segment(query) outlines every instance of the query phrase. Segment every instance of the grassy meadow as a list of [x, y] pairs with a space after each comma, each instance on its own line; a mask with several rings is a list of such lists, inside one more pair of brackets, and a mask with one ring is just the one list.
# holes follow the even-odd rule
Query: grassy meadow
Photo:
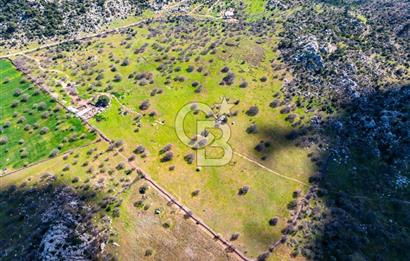
[[[277, 39], [273, 31], [263, 35], [255, 35], [250, 29], [229, 32], [231, 26], [223, 23], [201, 21], [182, 27], [179, 21], [167, 23], [154, 22], [77, 46], [62, 52], [62, 58], [57, 60], [49, 59], [57, 54], [52, 50], [30, 54], [50, 69], [62, 71], [68, 75], [82, 98], [90, 98], [99, 93], [109, 93], [113, 98], [108, 109], [91, 122], [111, 139], [124, 141], [124, 152], [130, 154], [139, 146], [144, 146], [144, 153], [136, 155], [136, 164], [146, 171], [150, 176], [215, 230], [229, 240], [234, 234], [240, 235], [232, 243], [253, 259], [266, 250], [270, 245], [279, 239], [289, 217], [288, 203], [292, 201], [294, 191], [306, 191], [308, 178], [315, 170], [305, 149], [296, 147], [288, 137], [293, 130], [292, 125], [304, 123], [303, 111], [293, 110], [294, 118], [290, 120], [287, 115], [280, 112], [285, 106], [270, 106], [278, 97], [281, 86], [289, 74], [282, 68], [275, 49]], [[221, 102], [223, 97], [235, 104], [227, 118], [232, 133], [229, 142], [235, 153], [230, 163], [224, 166], [198, 168], [195, 163], [187, 164], [184, 156], [196, 153], [180, 141], [175, 132], [175, 118], [179, 110], [189, 102], [204, 103], [212, 106]], [[196, 133], [196, 121], [205, 119], [204, 114], [191, 112], [184, 123], [186, 133]], [[172, 143], [173, 160], [161, 163], [162, 155], [159, 150]], [[248, 187], [249, 191], [244, 195], [238, 195], [242, 187]], [[271, 218], [277, 218], [278, 222], [274, 227], [269, 224]], [[140, 109], [144, 101], [148, 101], [148, 108]], [[41, 75], [40, 71], [33, 70], [32, 75]], [[250, 113], [251, 107], [257, 107], [256, 112]], [[255, 149], [259, 144], [263, 144], [262, 149]], [[248, 131], [255, 124], [255, 130]]]
[[[93, 220], [96, 225], [107, 215], [112, 219], [112, 232], [106, 249], [120, 260], [141, 259], [148, 258], [147, 253], [154, 258], [164, 259], [169, 258], [170, 247], [172, 246], [172, 257], [177, 259], [202, 258], [216, 260], [234, 260], [234, 258], [226, 253], [190, 220], [186, 220], [180, 212], [165, 201], [143, 180], [139, 179], [134, 171], [128, 173], [130, 166], [119, 153], [122, 149], [118, 147], [112, 150], [108, 144], [101, 141], [83, 148], [75, 149], [68, 153], [32, 167], [0, 178], [0, 195], [13, 195], [8, 193], [10, 186], [16, 186], [17, 191], [26, 191], [32, 188], [45, 187], [49, 184], [70, 186], [92, 206], [97, 210]], [[36, 219], [29, 227], [20, 225], [25, 221], [14, 217], [13, 209], [17, 209], [22, 202], [17, 202], [4, 201], [0, 212], [0, 239], [9, 240], [18, 240], [18, 235], [24, 235], [33, 231], [36, 227]], [[47, 179], [51, 177], [55, 180], [50, 183]], [[124, 169], [119, 168], [120, 163], [125, 165]], [[146, 192], [141, 193], [141, 188], [146, 188]], [[109, 199], [113, 201], [108, 204], [104, 203]], [[134, 186], [129, 187], [132, 181]], [[116, 244], [124, 247], [115, 247]], [[161, 211], [157, 214], [157, 210]]]
[[91, 142], [95, 139], [95, 134], [90, 133], [82, 124], [80, 120], [69, 114], [50, 97], [41, 91], [21, 75], [8, 60], [0, 60], [0, 105], [1, 109], [0, 114], [0, 165], [2, 169], [15, 169], [48, 157]]

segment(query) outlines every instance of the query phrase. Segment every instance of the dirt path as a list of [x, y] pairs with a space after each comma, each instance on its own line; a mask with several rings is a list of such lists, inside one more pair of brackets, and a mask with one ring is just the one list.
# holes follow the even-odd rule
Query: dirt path
[[[44, 49], [57, 46], [61, 44], [68, 43], [75, 41], [88, 40], [96, 37], [100, 37], [109, 34], [113, 33], [117, 33], [125, 29], [137, 26], [152, 19], [153, 18], [147, 18], [140, 21], [129, 24], [115, 28], [95, 33], [86, 35], [79, 37], [72, 37], [68, 39], [57, 41], [52, 42], [38, 47], [8, 54], [2, 55], [1, 54], [0, 59], [9, 58], [20, 55], [22, 55], [38, 51]], [[156, 19], [160, 18], [166, 14], [170, 10], [186, 2], [182, 1], [166, 7], [157, 14]]]
[[44, 72], [44, 71], [53, 72], [64, 75], [67, 79], [70, 79], [70, 76], [66, 73], [62, 71], [55, 69], [49, 69], [42, 67], [41, 62], [36, 58], [32, 56], [30, 56], [26, 54], [22, 54], [22, 56], [26, 57], [27, 59], [32, 60], [36, 62], [39, 69]]
[[[57, 46], [62, 44], [77, 41], [88, 40], [94, 38], [103, 36], [108, 34], [117, 33], [125, 29], [131, 28], [139, 25], [152, 19], [153, 18], [143, 19], [143, 20], [126, 25], [92, 34], [87, 35], [80, 37], [74, 37], [67, 39], [53, 42], [34, 48], [8, 54], [0, 55], [0, 59], [10, 58], [15, 56], [27, 54]], [[215, 19], [222, 19], [209, 15], [191, 14], [187, 13], [186, 15], [196, 18]], [[164, 10], [158, 15], [157, 15], [156, 19], [161, 18], [171, 7]], [[176, 16], [181, 14], [170, 14]], [[173, 5], [172, 7], [176, 7], [178, 5]]]
[[[267, 167], [260, 163], [240, 153], [234, 151], [234, 154], [247, 161], [275, 175], [288, 180], [301, 184], [305, 186], [309, 186], [309, 184], [294, 178], [281, 174], [278, 172], [272, 169]], [[123, 108], [128, 112], [129, 112], [133, 113], [137, 115], [142, 115], [138, 112], [132, 109], [121, 103], [121, 102], [116, 96], [109, 93], [99, 93], [102, 94], [107, 95], [111, 97], [116, 100], [122, 108]], [[159, 124], [163, 125], [163, 122]], [[170, 126], [169, 126], [169, 127], [173, 128]]]
[[281, 174], [269, 168], [254, 160], [253, 160], [242, 154], [237, 152], [234, 152], [234, 154], [254, 164], [275, 175], [291, 181], [301, 184], [305, 186], [309, 186], [309, 184], [301, 181], [297, 179]]
[[[55, 79], [56, 82], [62, 86], [63, 90], [65, 90], [67, 94], [71, 99], [71, 103], [77, 104], [82, 100], [86, 102], [89, 102], [87, 101], [82, 99], [76, 94], [70, 93], [72, 92], [68, 90], [68, 85], [74, 86], [76, 86], [69, 81], [70, 77], [71, 78], [68, 74], [63, 71], [62, 71], [55, 69], [51, 69], [45, 68], [42, 66], [40, 61], [36, 58], [32, 56], [26, 55], [28, 54], [23, 54], [22, 56], [29, 60], [31, 60], [35, 62], [36, 63], [38, 68], [44, 73], [45, 72], [52, 72], [63, 75], [66, 79], [66, 81], [65, 81], [61, 79]], [[48, 88], [46, 85], [44, 88]], [[57, 92], [55, 95], [58, 96]]]
[[[238, 152], [234, 152], [234, 154], [247, 161], [250, 162], [255, 165], [275, 175], [288, 180], [301, 184], [305, 186], [309, 186], [309, 184], [294, 178], [281, 174], [273, 169], [269, 168], [258, 162]], [[135, 113], [133, 114], [142, 115], [138, 112], [132, 109], [121, 103], [117, 97], [116, 96], [109, 93], [101, 93], [99, 94], [104, 94], [109, 96], [115, 99], [120, 105], [123, 108], [128, 112]], [[161, 125], [163, 125], [162, 122]]]

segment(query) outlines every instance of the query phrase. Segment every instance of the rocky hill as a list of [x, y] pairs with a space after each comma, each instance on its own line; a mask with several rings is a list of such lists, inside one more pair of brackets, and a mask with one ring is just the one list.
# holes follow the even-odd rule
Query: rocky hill
[[34, 39], [44, 39], [56, 36], [63, 36], [72, 35], [78, 32], [89, 32], [94, 31], [109, 22], [119, 18], [124, 18], [133, 14], [139, 14], [145, 9], [150, 7], [150, 2], [147, 0], [100, 0], [96, 1], [88, 0], [82, 0], [78, 1], [74, 0], [0, 0], [0, 41], [7, 45], [14, 45]]
[[70, 187], [57, 185], [55, 176], [46, 173], [42, 178], [41, 184], [34, 188], [13, 186], [0, 191], [0, 203], [4, 212], [9, 217], [0, 221], [4, 232], [11, 236], [1, 241], [0, 252], [0, 260], [91, 260], [97, 258], [103, 249], [108, 237], [109, 227], [109, 220], [104, 220], [99, 228], [93, 223], [94, 213], [93, 209], [84, 199], [86, 195], [79, 195]]

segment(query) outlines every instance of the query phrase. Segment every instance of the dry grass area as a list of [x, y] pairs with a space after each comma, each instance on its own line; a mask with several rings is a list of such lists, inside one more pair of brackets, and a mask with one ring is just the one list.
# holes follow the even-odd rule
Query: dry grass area
[[[176, 208], [167, 204], [153, 189], [149, 188], [147, 193], [142, 196], [139, 192], [139, 187], [135, 184], [127, 194], [124, 200], [121, 210], [121, 218], [114, 221], [113, 226], [118, 233], [117, 241], [120, 247], [114, 247], [110, 250], [121, 260], [214, 260], [238, 260], [235, 256], [226, 252], [221, 245], [215, 241], [191, 220], [187, 220]], [[144, 198], [144, 207], [133, 206], [135, 203]], [[155, 214], [156, 209], [161, 213]], [[145, 210], [146, 206], [150, 206], [148, 210]]]
[[[104, 152], [108, 146], [104, 141], [84, 148], [76, 149], [69, 153], [67, 157], [58, 157], [4, 177], [0, 177], [0, 190], [12, 185], [34, 187], [40, 184], [44, 173], [50, 173], [57, 176], [57, 183], [72, 186], [80, 193], [86, 183], [95, 191], [99, 191], [98, 196], [88, 203], [97, 204], [104, 197], [113, 193], [122, 201], [119, 212], [120, 216], [112, 219], [112, 235], [105, 251], [114, 255], [121, 260], [236, 260], [235, 256], [226, 252], [224, 248], [215, 241], [190, 220], [185, 219], [181, 212], [172, 206], [168, 206], [166, 201], [159, 196], [157, 192], [145, 184], [143, 180], [136, 181], [129, 190], [122, 192], [116, 184], [126, 180], [130, 181], [135, 178], [135, 173], [128, 176], [119, 171], [115, 171], [112, 176], [102, 173], [89, 173], [90, 168], [101, 169], [100, 165], [104, 162], [105, 168], [114, 169], [118, 163], [123, 162], [123, 158], [115, 152]], [[98, 222], [100, 216], [106, 213], [102, 208], [95, 221]], [[149, 187], [144, 194], [139, 193], [142, 187]], [[139, 200], [143, 201], [143, 206], [138, 206], [134, 204]], [[91, 156], [101, 154], [100, 161]], [[78, 183], [72, 183], [74, 177], [80, 178]], [[70, 164], [70, 169], [66, 171], [61, 170]], [[103, 188], [101, 180], [105, 180]], [[112, 193], [105, 190], [110, 188]], [[105, 157], [108, 161], [102, 161]], [[89, 162], [85, 168], [85, 162]], [[88, 154], [93, 151], [92, 155]]]

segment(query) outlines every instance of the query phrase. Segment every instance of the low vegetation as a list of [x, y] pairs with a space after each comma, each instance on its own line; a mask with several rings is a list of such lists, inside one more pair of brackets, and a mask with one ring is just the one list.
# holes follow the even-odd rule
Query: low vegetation
[[[85, 245], [82, 256], [128, 259], [164, 259], [227, 260], [237, 258], [234, 249], [255, 260], [408, 260], [409, 256], [404, 250], [410, 247], [409, 177], [409, 50], [408, 1], [352, 1], [298, 0], [122, 1], [124, 6], [108, 1], [70, 3], [84, 11], [76, 16], [80, 25], [91, 9], [106, 13], [106, 3], [112, 3], [112, 14], [90, 26], [95, 30], [112, 18], [144, 9], [157, 11], [137, 24], [104, 34], [14, 56], [12, 60], [38, 87], [28, 81], [5, 60], [0, 61], [2, 110], [0, 117], [0, 160], [2, 167], [14, 169], [34, 163], [38, 164], [1, 178], [0, 192], [2, 225], [0, 236], [22, 234], [31, 241], [14, 247], [17, 236], [3, 240], [4, 258], [23, 253], [34, 257], [61, 254], [51, 241], [46, 244], [51, 252], [41, 252], [45, 239], [55, 224], [44, 223], [39, 217], [47, 214], [57, 204], [67, 206], [67, 199], [73, 199], [91, 215], [78, 215], [87, 225], [66, 234], [83, 232], [96, 238], [97, 245]], [[67, 27], [68, 33], [56, 26], [27, 33], [27, 24], [18, 23], [14, 32], [3, 25], [0, 36], [17, 35], [25, 39], [70, 35], [89, 30], [88, 26]], [[231, 162], [220, 166], [200, 164], [201, 152], [212, 158], [219, 158], [223, 151], [212, 146], [224, 127], [229, 129], [229, 144], [233, 151]], [[176, 132], [176, 116], [184, 107], [188, 109], [182, 125], [188, 140], [182, 141]], [[191, 220], [196, 216], [218, 234], [214, 242]], [[4, 9], [15, 5], [48, 7], [66, 3], [18, 3], [11, 1]], [[96, 139], [94, 134], [86, 130], [79, 118], [97, 130], [101, 137], [98, 142], [79, 148]], [[21, 232], [21, 225], [29, 225], [29, 219], [47, 232], [40, 235], [31, 228]], [[51, 17], [50, 27], [66, 15], [55, 12]], [[224, 251], [216, 242], [222, 238], [233, 245]], [[197, 122], [209, 121], [213, 128], [198, 129]], [[39, 207], [33, 211], [27, 202], [30, 196]], [[177, 202], [187, 209], [183, 216], [176, 208]], [[167, 203], [161, 196], [176, 198]], [[67, 224], [61, 219], [55, 219], [61, 225]], [[44, 15], [33, 11], [33, 17]]]
[[1, 77], [0, 88], [1, 111], [0, 116], [0, 166], [3, 171], [22, 167], [48, 157], [52, 157], [76, 147], [90, 143], [95, 139], [95, 135], [85, 128], [79, 119], [69, 113], [51, 97], [42, 91], [28, 80], [19, 72], [13, 66], [10, 61], [4, 60], [0, 60], [0, 73]]

